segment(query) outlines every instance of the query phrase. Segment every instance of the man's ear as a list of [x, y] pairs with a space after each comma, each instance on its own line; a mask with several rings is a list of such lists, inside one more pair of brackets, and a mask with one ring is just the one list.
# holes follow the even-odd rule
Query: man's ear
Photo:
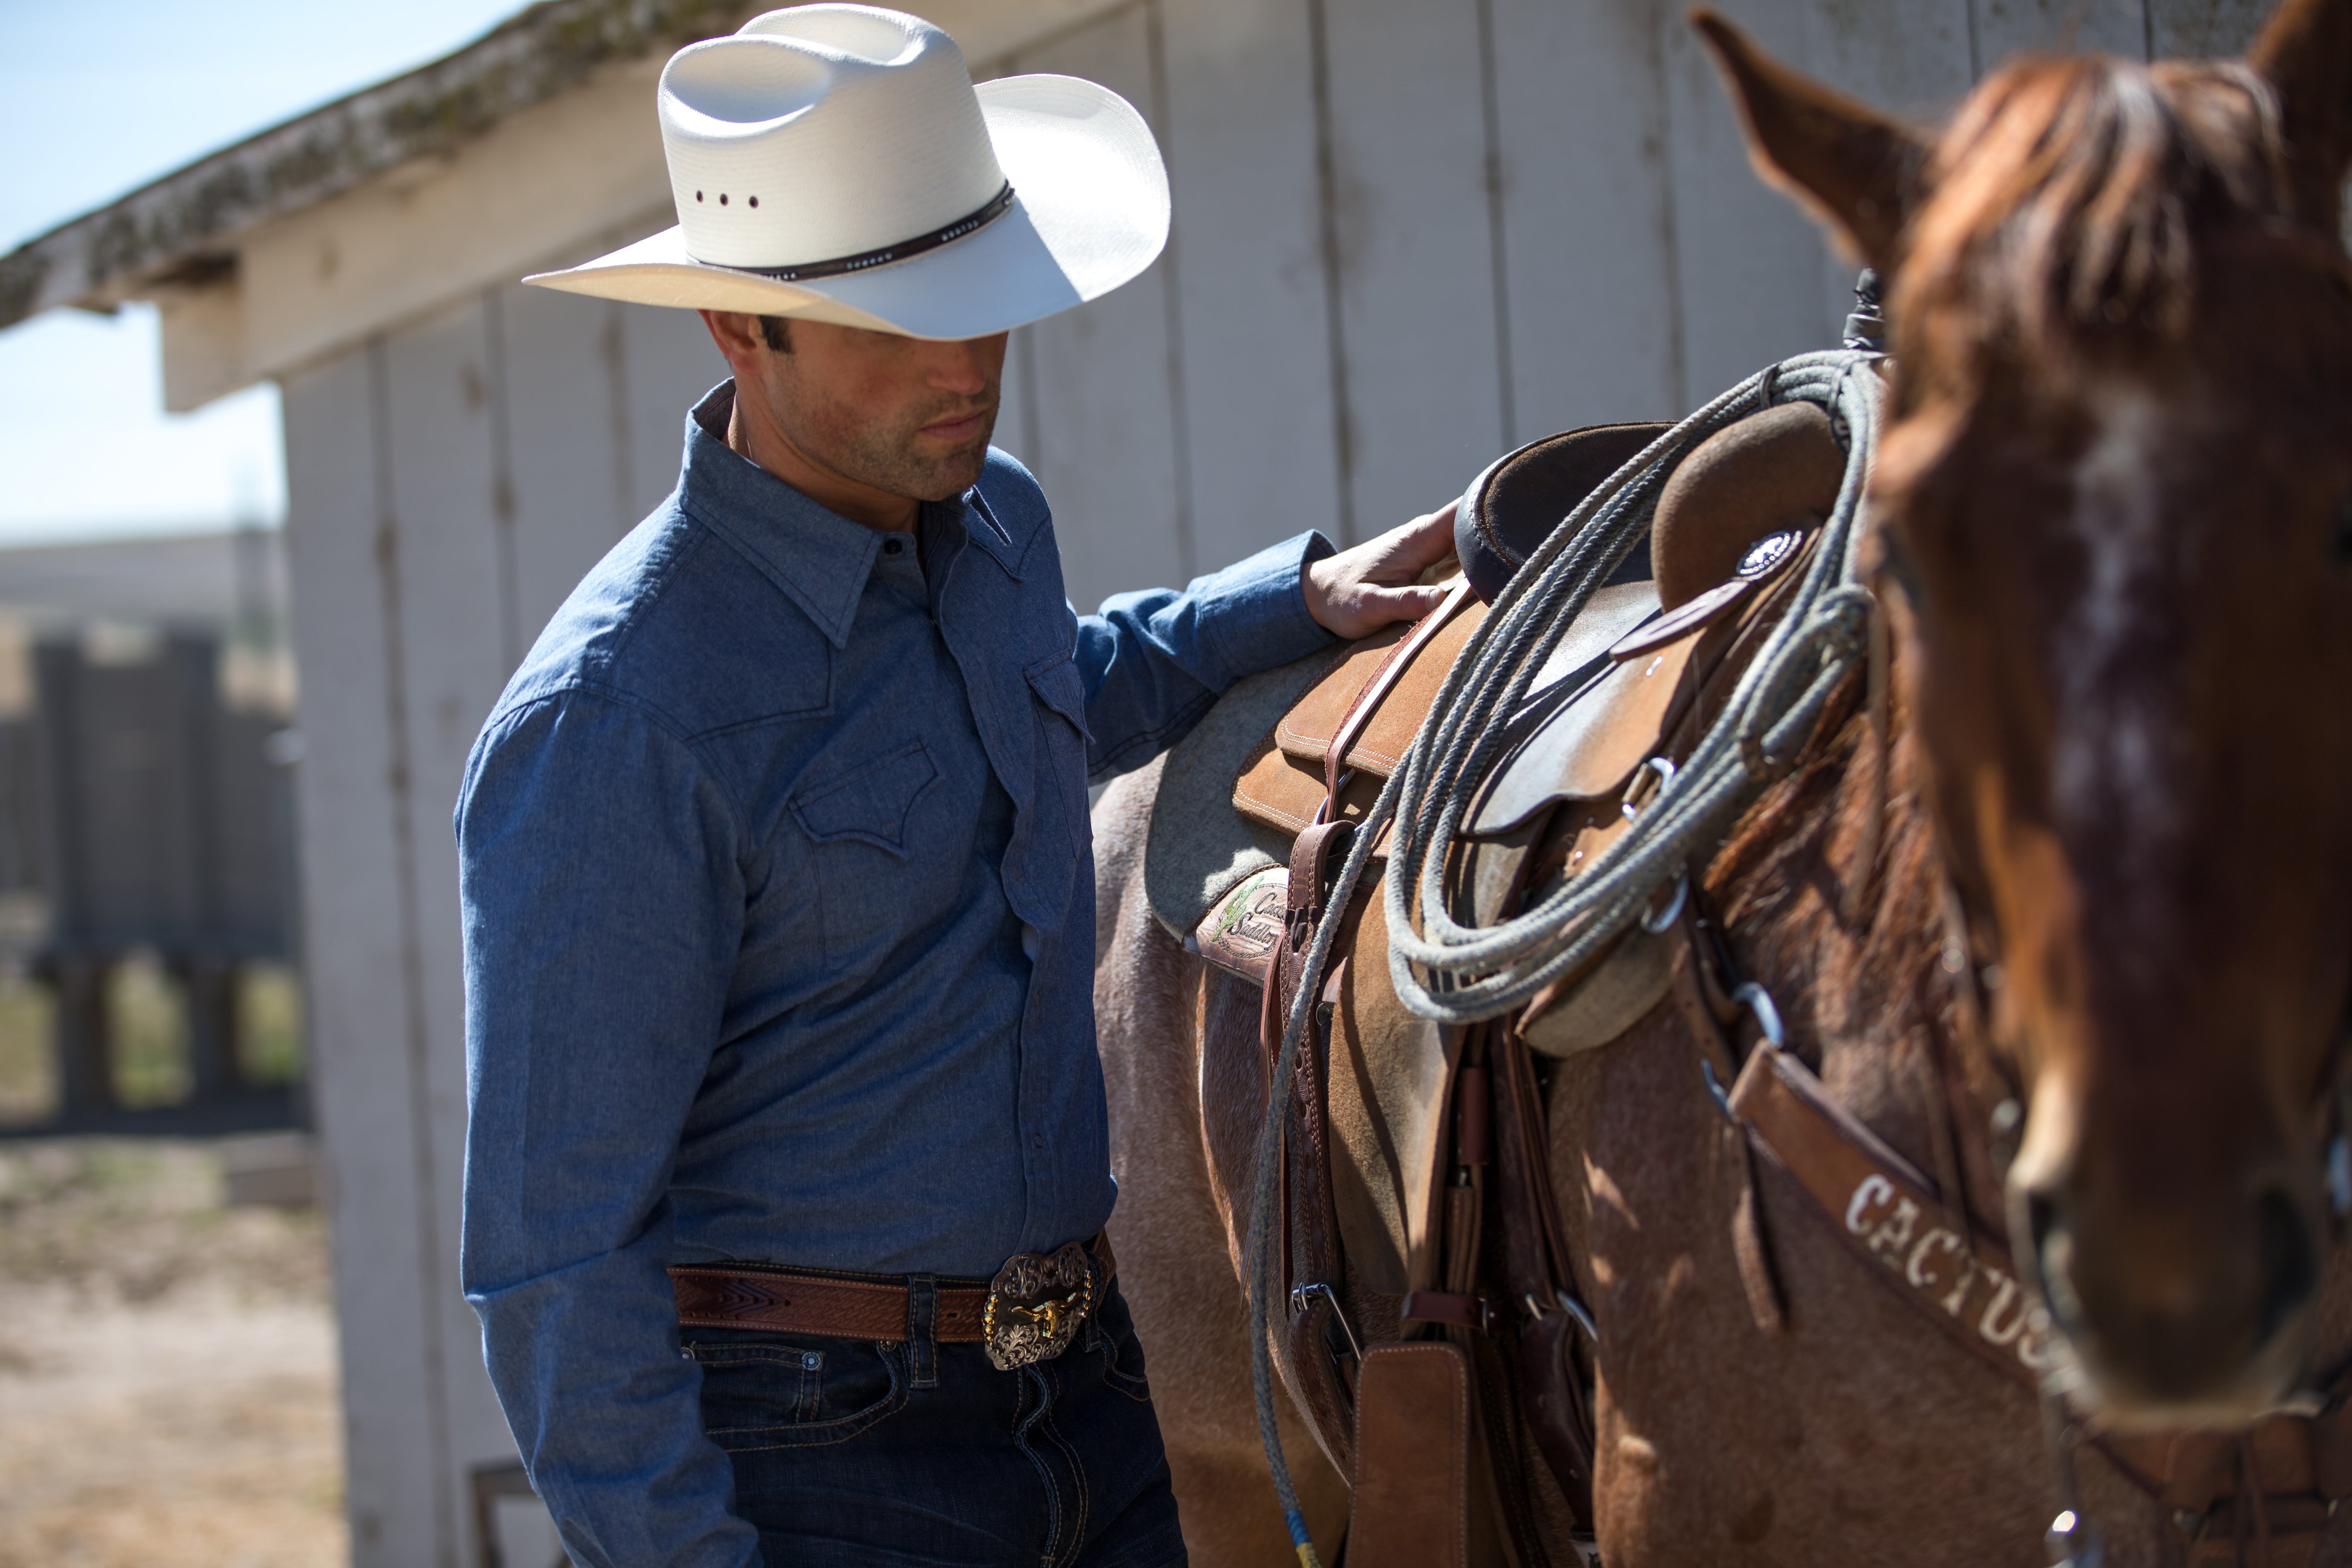
[[2246, 63], [2271, 85], [2278, 100], [2290, 193], [2297, 217], [2334, 237], [2338, 229], [2343, 180], [2352, 163], [2352, 0], [2284, 0], [2249, 51]]
[[759, 353], [765, 346], [759, 317], [749, 313], [702, 310], [698, 312], [718, 349], [740, 377], [756, 364]]
[[1738, 112], [1752, 163], [1765, 182], [1787, 192], [1830, 228], [1848, 252], [1883, 273], [1891, 272], [1918, 172], [1925, 164], [1928, 145], [1908, 128], [1789, 68], [1765, 53], [1719, 14], [1701, 6], [1689, 18], [1717, 65]]

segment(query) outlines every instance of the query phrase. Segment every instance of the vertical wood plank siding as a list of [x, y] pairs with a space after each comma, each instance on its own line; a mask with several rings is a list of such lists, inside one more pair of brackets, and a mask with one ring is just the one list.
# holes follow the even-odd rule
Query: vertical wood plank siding
[[[1163, 147], [1174, 188], [1189, 475], [1196, 569], [1214, 568], [1274, 540], [1313, 527], [1337, 539], [1342, 531], [1329, 317], [1321, 237], [1308, 0], [1171, 0], [1162, 10], [1168, 85]], [[1073, 580], [1072, 598], [1084, 605], [1132, 583]], [[1046, 473], [1047, 494], [1060, 475]]]
[[[998, 440], [1035, 469], [1055, 504], [1074, 600], [1189, 576], [1308, 526], [1345, 541], [1443, 502], [1505, 448], [1559, 428], [1679, 414], [1771, 359], [1835, 342], [1852, 275], [1790, 205], [1754, 179], [1721, 91], [1673, 0], [1140, 0], [978, 72], [1066, 71], [1110, 83], [1152, 120], [1172, 171], [1177, 234], [1167, 258], [1134, 286], [1013, 337]], [[296, 644], [305, 692], [300, 802], [318, 1113], [331, 1170], [355, 1559], [368, 1568], [477, 1568], [469, 1471], [512, 1457], [456, 1278], [465, 1063], [451, 809], [467, 747], [517, 659], [578, 577], [674, 485], [685, 409], [725, 371], [695, 316], [509, 287], [467, 299], [285, 383]], [[2256, 0], [1725, 0], [1769, 47], [1852, 92], [1929, 120], [2012, 51], [2076, 41], [2126, 54], [2238, 50], [2268, 8]]]
[[376, 353], [366, 347], [288, 381], [284, 387], [294, 638], [306, 681], [299, 805], [313, 1095], [331, 1205], [347, 1453], [346, 1496], [355, 1557], [361, 1563], [432, 1563], [444, 1559], [435, 1538], [448, 1528], [445, 1430], [425, 1390], [439, 1382], [434, 1305], [455, 1267], [446, 1249], [420, 1245], [428, 1197], [418, 1177], [406, 958], [415, 942], [394, 826], [405, 763], [390, 721], [377, 447]]
[[[1027, 459], [1046, 481], [1073, 599], [1090, 608], [1105, 593], [1184, 579], [1190, 521], [1181, 507], [1168, 295], [1176, 286], [1175, 260], [1165, 256], [1144, 276], [1100, 301], [1029, 327], [1024, 395], [1036, 413]], [[1148, 13], [1137, 4], [1006, 63], [1005, 74], [1038, 72], [1077, 76], [1102, 82], [1157, 121]]]

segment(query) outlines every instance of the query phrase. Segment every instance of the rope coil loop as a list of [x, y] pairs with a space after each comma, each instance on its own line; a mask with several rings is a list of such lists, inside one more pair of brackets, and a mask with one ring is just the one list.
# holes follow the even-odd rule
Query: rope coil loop
[[[1446, 1025], [1465, 1025], [1514, 1010], [1554, 980], [1579, 968], [1646, 910], [1657, 892], [1688, 867], [1701, 867], [1730, 818], [1791, 763], [1832, 694], [1867, 655], [1872, 597], [1855, 568], [1865, 481], [1875, 442], [1878, 386], [1874, 353], [1840, 351], [1798, 356], [1744, 382], [1654, 442], [1580, 505], [1522, 568], [1463, 651], [1397, 773], [1387, 896], [1391, 976], [1400, 997], [1413, 1013]], [[1767, 400], [1815, 402], [1848, 434], [1846, 469], [1822, 538], [1779, 623], [1735, 689], [1723, 714], [1622, 836], [1584, 871], [1529, 910], [1488, 928], [1459, 924], [1447, 910], [1442, 879], [1475, 794], [1504, 743], [1503, 721], [1519, 709], [1536, 673], [1591, 595], [1648, 529], [1660, 491], [1680, 460], [1706, 437], [1769, 405]]]
[[[1422, 729], [1354, 835], [1325, 908], [1346, 910], [1387, 826], [1391, 831], [1386, 894], [1391, 980], [1408, 1009], [1444, 1025], [1467, 1025], [1513, 1010], [1646, 914], [1662, 889], [1706, 860], [1711, 837], [1798, 752], [1833, 691], [1867, 652], [1871, 597], [1855, 567], [1864, 489], [1875, 443], [1880, 354], [1849, 350], [1804, 354], [1767, 368], [1712, 401], [1629, 460], [1575, 509], [1517, 572], [1454, 663]], [[1502, 748], [1506, 722], [1587, 602], [1646, 532], [1666, 480], [1687, 453], [1717, 431], [1769, 406], [1800, 398], [1823, 407], [1847, 447], [1847, 468], [1822, 539], [1783, 617], [1689, 759], [1663, 780], [1622, 836], [1594, 864], [1539, 905], [1491, 928], [1464, 927], [1449, 918], [1441, 879], [1475, 792]], [[1283, 1030], [1257, 1150], [1247, 1251], [1252, 1371], [1261, 1436], [1275, 1487], [1304, 1568], [1318, 1565], [1282, 1448], [1272, 1394], [1268, 1283], [1280, 1152], [1297, 1058], [1342, 920], [1326, 919], [1317, 927]]]

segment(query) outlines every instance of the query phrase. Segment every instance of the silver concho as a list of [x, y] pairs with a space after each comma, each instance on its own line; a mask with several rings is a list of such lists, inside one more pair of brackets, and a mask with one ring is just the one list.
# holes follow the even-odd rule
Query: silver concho
[[1757, 541], [1745, 552], [1736, 569], [1736, 576], [1740, 579], [1753, 580], [1769, 574], [1801, 543], [1804, 536], [1801, 531], [1795, 529], [1782, 529]]
[[1083, 1244], [1071, 1242], [1051, 1255], [1025, 1254], [1010, 1258], [994, 1278], [984, 1310], [983, 1328], [987, 1352], [992, 1365], [1003, 1372], [1059, 1356], [1072, 1341], [1081, 1321], [1094, 1305], [1096, 1289], [1092, 1258]]

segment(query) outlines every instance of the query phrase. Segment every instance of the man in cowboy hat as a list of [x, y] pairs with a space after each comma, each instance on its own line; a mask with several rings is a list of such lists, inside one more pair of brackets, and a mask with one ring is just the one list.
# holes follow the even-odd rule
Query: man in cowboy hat
[[1046, 502], [1020, 465], [989, 447], [1007, 330], [1108, 292], [1151, 263], [1168, 229], [1167, 184], [1149, 129], [1115, 94], [1067, 78], [971, 82], [951, 38], [912, 16], [831, 4], [773, 12], [671, 59], [658, 98], [679, 226], [541, 284], [702, 312], [734, 374], [691, 412], [678, 489], [579, 585], [517, 672], [474, 749], [458, 807], [470, 1068], [463, 1272], [496, 1386], [531, 1478], [582, 1564], [1163, 1564], [1183, 1555], [1141, 1357], [1099, 1237], [1114, 1200], [1090, 997], [1094, 931], [1087, 786], [1170, 745], [1233, 679], [1431, 607], [1413, 580], [1448, 548], [1442, 514], [1341, 554], [1308, 533], [1175, 591], [1123, 595], [1083, 618], [1067, 606]]

